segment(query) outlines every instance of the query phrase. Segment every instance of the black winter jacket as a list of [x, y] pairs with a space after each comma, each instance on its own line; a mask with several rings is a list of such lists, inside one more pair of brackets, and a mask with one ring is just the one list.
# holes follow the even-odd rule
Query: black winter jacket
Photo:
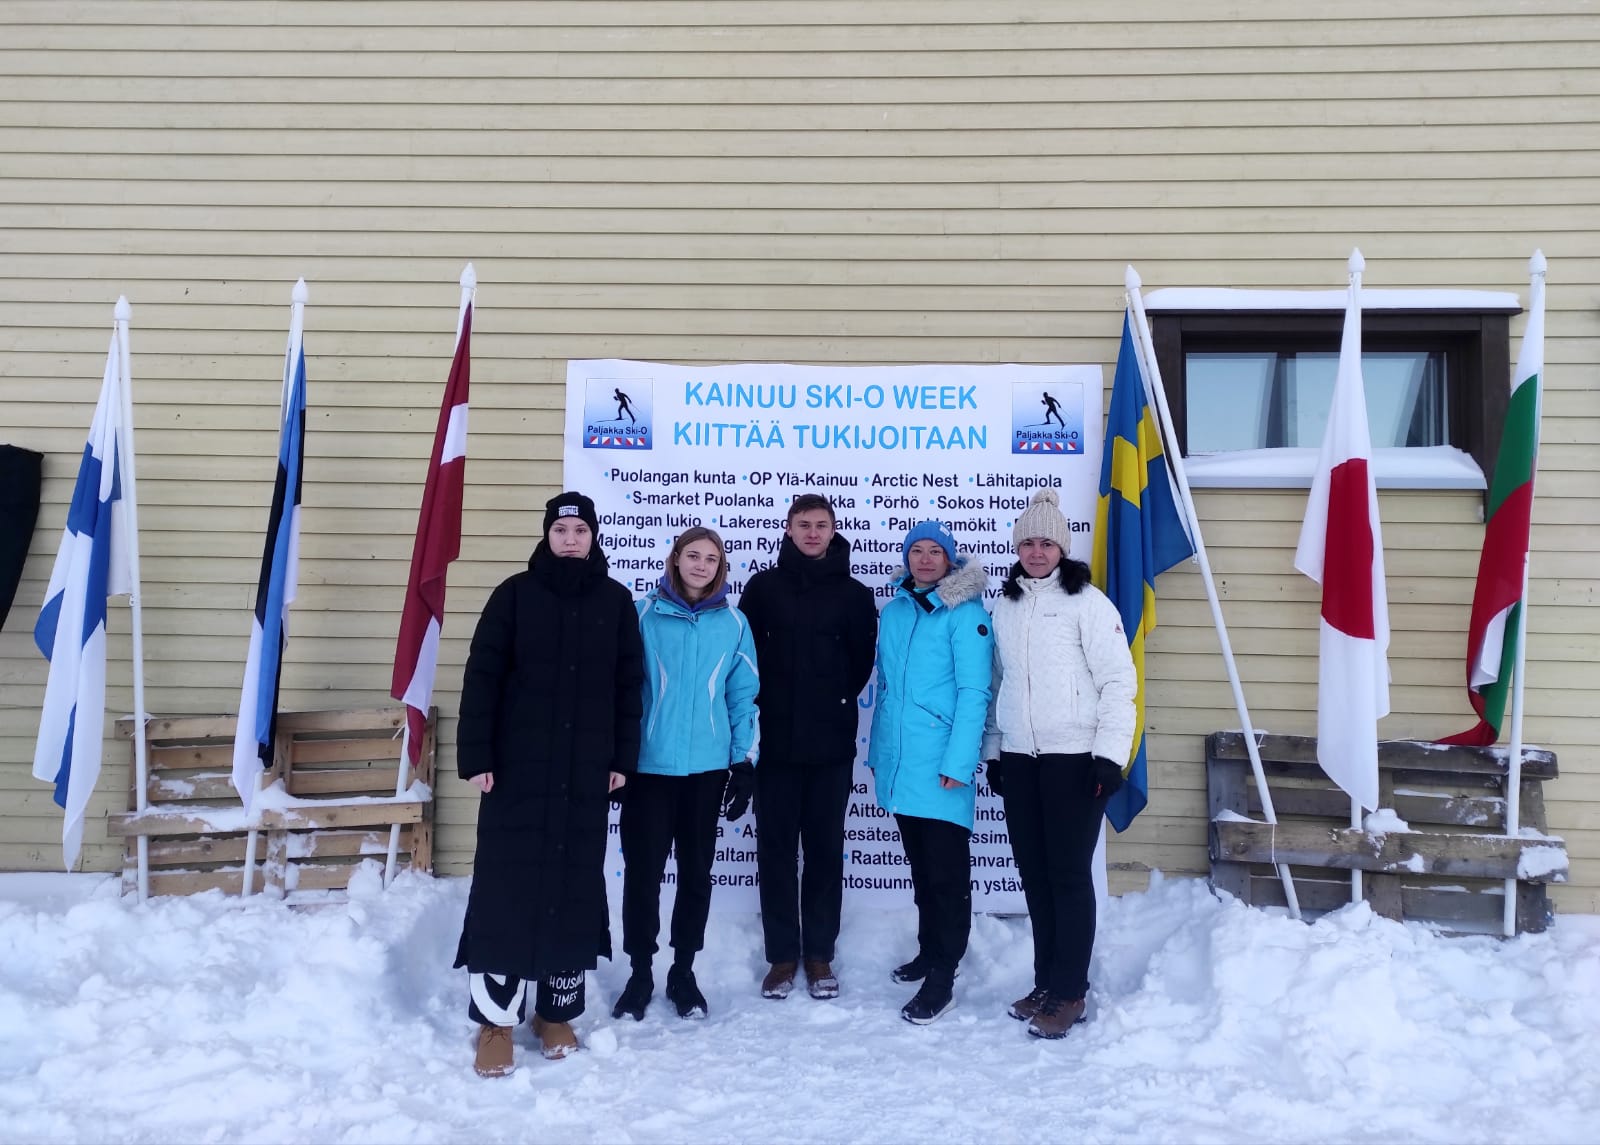
[[846, 764], [856, 757], [860, 693], [870, 678], [875, 658], [878, 615], [873, 592], [850, 575], [850, 542], [836, 534], [821, 558], [806, 558], [786, 534], [776, 564], [751, 576], [738, 605], [751, 623], [762, 682], [757, 699], [760, 716], [760, 765]]
[[529, 570], [507, 579], [491, 594], [474, 633], [464, 674], [458, 735], [458, 769], [463, 778], [492, 771], [495, 786], [480, 799], [474, 874], [456, 964], [469, 970], [531, 978], [594, 967], [600, 954], [611, 956], [605, 883], [609, 771], [632, 773], [637, 767], [642, 709], [643, 653], [634, 607], [628, 590], [608, 577], [606, 562], [597, 545], [587, 559], [556, 558], [542, 541], [529, 561]]

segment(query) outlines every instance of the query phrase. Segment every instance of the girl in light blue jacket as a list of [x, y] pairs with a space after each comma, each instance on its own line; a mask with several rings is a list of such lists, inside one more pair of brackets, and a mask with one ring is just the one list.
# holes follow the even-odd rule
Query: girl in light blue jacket
[[693, 958], [702, 946], [711, 893], [711, 868], [716, 849], [719, 813], [734, 821], [745, 813], [754, 785], [758, 678], [752, 634], [745, 617], [727, 604], [727, 556], [720, 536], [711, 529], [695, 526], [677, 537], [658, 585], [637, 606], [645, 657], [643, 731], [638, 770], [624, 790], [619, 833], [625, 864], [623, 892], [623, 946], [631, 961], [631, 975], [612, 1012], [641, 1021], [654, 989], [652, 962], [660, 926], [660, 886], [669, 850], [676, 849], [677, 875], [670, 939], [675, 955], [664, 992], [682, 1018], [704, 1018], [708, 1006], [693, 974]]
[[990, 691], [992, 648], [990, 620], [981, 600], [988, 577], [980, 563], [961, 553], [950, 531], [939, 521], [925, 521], [909, 531], [902, 547], [906, 566], [896, 579], [896, 595], [880, 613], [877, 686], [868, 759], [879, 805], [895, 816], [911, 873], [918, 912], [918, 955], [892, 972], [897, 981], [922, 981], [919, 991], [900, 1012], [906, 1020], [920, 1025], [934, 1021], [953, 1005], [953, 980], [971, 928], [970, 835], [974, 819], [974, 784]]

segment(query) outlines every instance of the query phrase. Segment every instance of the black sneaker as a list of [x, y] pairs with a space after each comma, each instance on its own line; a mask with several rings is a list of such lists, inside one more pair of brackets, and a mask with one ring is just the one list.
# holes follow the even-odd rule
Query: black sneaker
[[891, 977], [893, 981], [904, 983], [921, 981], [927, 975], [930, 965], [926, 955], [920, 951], [913, 959], [894, 968], [891, 972]]
[[707, 1003], [697, 984], [692, 970], [674, 965], [669, 971], [664, 995], [675, 1007], [681, 1019], [704, 1019], [707, 1013]]
[[[920, 981], [926, 977], [931, 967], [931, 961], [927, 955], [919, 951], [918, 955], [911, 960], [894, 968], [891, 972], [892, 980], [903, 983]], [[954, 977], [960, 977], [959, 965], [954, 973]]]
[[635, 970], [631, 975], [612, 1010], [612, 1018], [617, 1019], [628, 1017], [635, 1021], [641, 1021], [653, 996], [653, 977], [649, 971], [639, 971]]
[[954, 1005], [952, 976], [935, 976], [931, 974], [925, 978], [917, 993], [901, 1010], [901, 1015], [906, 1021], [920, 1025], [931, 1024], [949, 1010]]

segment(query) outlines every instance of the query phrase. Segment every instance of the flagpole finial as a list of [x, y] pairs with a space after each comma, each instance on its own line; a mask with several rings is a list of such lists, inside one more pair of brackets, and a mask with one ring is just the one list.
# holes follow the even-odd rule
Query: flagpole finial
[[1125, 287], [1130, 293], [1139, 291], [1142, 285], [1142, 281], [1136, 269], [1130, 264], [1125, 267]]
[[475, 268], [473, 264], [469, 262], [466, 266], [460, 278], [460, 284], [463, 289], [475, 289], [477, 282], [477, 278]]
[[1536, 249], [1529, 261], [1529, 273], [1534, 276], [1544, 276], [1547, 271], [1547, 261], [1541, 249]]
[[119, 322], [126, 322], [131, 320], [131, 306], [125, 295], [120, 295], [114, 308], [114, 319]]
[[1353, 248], [1348, 264], [1349, 272], [1353, 275], [1358, 275], [1364, 272], [1365, 264], [1365, 260], [1359, 248]]
[[305, 281], [302, 276], [297, 281], [292, 291], [292, 302], [299, 304], [305, 304], [308, 300], [308, 289]]

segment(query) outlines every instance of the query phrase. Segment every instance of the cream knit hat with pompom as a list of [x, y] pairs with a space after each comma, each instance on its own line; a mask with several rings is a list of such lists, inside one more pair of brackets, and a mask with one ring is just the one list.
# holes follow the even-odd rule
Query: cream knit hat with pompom
[[1034, 495], [1025, 511], [1017, 518], [1013, 530], [1013, 548], [1019, 549], [1022, 542], [1029, 538], [1043, 538], [1055, 542], [1061, 549], [1064, 555], [1070, 552], [1071, 532], [1066, 519], [1059, 509], [1059, 498], [1054, 490], [1047, 488], [1039, 491]]

